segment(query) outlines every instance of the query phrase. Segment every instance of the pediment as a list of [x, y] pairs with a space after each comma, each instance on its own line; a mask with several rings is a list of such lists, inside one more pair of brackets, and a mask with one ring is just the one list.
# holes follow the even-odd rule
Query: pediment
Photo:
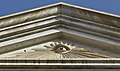
[[[120, 65], [116, 66], [115, 63], [120, 63], [119, 56], [120, 58], [120, 23], [119, 25], [120, 20], [120, 16], [110, 14], [85, 8], [72, 5], [64, 3], [58, 3], [48, 6], [42, 7], [35, 9], [3, 17], [0, 17], [0, 68], [31, 68], [51, 68], [55, 69], [56, 67], [59, 68], [66, 68], [64, 67], [73, 68], [120, 68]], [[95, 65], [98, 64], [97, 66]]]

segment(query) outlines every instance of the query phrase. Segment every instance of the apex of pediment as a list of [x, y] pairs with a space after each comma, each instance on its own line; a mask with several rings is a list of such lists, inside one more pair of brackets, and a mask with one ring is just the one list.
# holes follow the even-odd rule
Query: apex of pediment
[[120, 23], [119, 25], [120, 20], [120, 16], [107, 13], [103, 12], [90, 9], [82, 7], [69, 4], [63, 2], [59, 2], [59, 3], [49, 5], [37, 8], [30, 10], [24, 11], [19, 13], [13, 14], [6, 16], [0, 17], [0, 28], [4, 28], [10, 26], [19, 24], [32, 21], [35, 20], [40, 19], [51, 16], [56, 15], [65, 15], [80, 19], [84, 19], [90, 21], [103, 24], [115, 27], [120, 27]]

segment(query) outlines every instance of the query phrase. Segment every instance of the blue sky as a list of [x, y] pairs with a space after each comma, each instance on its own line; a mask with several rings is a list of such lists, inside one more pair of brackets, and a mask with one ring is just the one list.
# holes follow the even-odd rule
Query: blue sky
[[120, 15], [120, 0], [0, 0], [0, 16], [2, 16], [12, 14], [14, 13], [23, 11], [39, 7], [55, 3], [59, 2], [63, 2], [71, 4], [80, 6], [89, 8], [102, 11], [114, 14]]

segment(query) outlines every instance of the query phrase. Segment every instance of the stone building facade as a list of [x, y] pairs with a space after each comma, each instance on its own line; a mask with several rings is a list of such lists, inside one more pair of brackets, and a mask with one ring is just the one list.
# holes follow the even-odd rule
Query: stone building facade
[[30, 10], [10, 15], [2, 17], [0, 17], [0, 70], [18, 70], [31, 70], [35, 71], [44, 70], [42, 71], [51, 70], [60, 71], [66, 69], [66, 70], [70, 70], [93, 71], [99, 71], [99, 69], [105, 71], [109, 70], [110, 71], [115, 71], [119, 69], [120, 67], [120, 58], [119, 60], [120, 54], [120, 16], [114, 15], [90, 9], [59, 2], [61, 3], [59, 3], [50, 5]]

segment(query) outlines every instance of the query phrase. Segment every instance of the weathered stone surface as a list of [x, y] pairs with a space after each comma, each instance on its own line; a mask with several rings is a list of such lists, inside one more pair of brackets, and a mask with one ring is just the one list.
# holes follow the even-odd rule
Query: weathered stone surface
[[[39, 8], [24, 12], [8, 16], [2, 17], [0, 19], [0, 68], [13, 70], [22, 68], [24, 70], [22, 71], [29, 69], [46, 69], [44, 70], [50, 69], [55, 70], [56, 68], [59, 69], [81, 69], [82, 71], [86, 71], [90, 70], [95, 71], [92, 69], [104, 69], [103, 71], [107, 71], [105, 69], [119, 69], [120, 67], [120, 59], [119, 61], [120, 53], [120, 16], [110, 14], [84, 8], [63, 3], [59, 3], [57, 4], [52, 5], [45, 7]], [[113, 71], [115, 70], [110, 70]]]

